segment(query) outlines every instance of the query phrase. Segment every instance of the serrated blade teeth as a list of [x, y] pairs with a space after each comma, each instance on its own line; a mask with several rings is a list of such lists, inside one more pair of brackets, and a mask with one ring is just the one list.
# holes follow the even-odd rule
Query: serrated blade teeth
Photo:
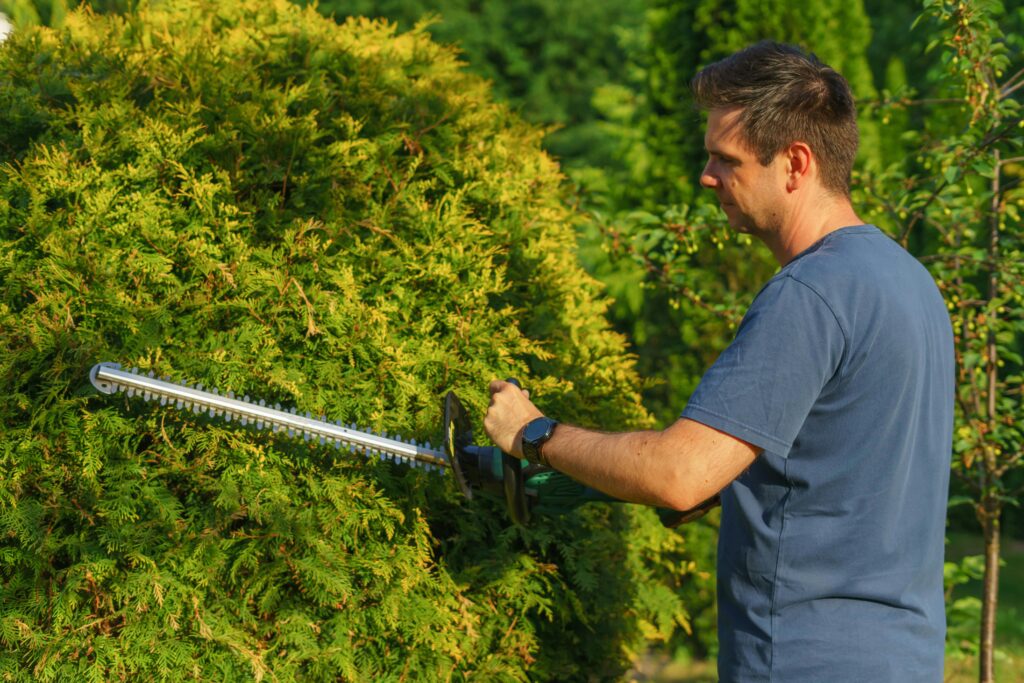
[[[289, 437], [331, 445], [368, 459], [400, 464], [431, 472], [444, 471], [443, 454], [435, 452], [428, 441], [420, 445], [416, 439], [404, 437], [380, 427], [363, 429], [354, 422], [349, 424], [293, 407], [283, 409], [277, 402], [271, 410], [264, 399], [256, 401], [247, 395], [240, 398], [232, 391], [222, 391], [216, 388], [204, 390], [202, 382], [191, 386], [185, 381], [176, 382], [163, 378], [155, 381], [155, 371], [134, 368], [129, 371], [114, 370], [111, 363], [94, 366], [90, 376], [94, 385], [105, 393], [125, 392], [129, 397], [139, 397], [147, 401], [159, 401], [162, 406], [170, 405], [199, 415], [203, 414], [263, 430], [268, 429], [274, 432], [287, 432]], [[135, 376], [146, 373], [149, 379]]]

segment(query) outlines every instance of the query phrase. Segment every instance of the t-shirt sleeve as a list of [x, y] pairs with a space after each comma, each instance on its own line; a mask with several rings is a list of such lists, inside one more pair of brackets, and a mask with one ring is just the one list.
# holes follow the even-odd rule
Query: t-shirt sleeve
[[733, 341], [705, 374], [681, 416], [700, 422], [783, 457], [787, 456], [807, 416], [826, 385], [837, 374], [846, 344], [843, 332], [830, 306], [811, 287], [789, 276], [783, 276], [769, 282], [758, 295], [745, 316]]

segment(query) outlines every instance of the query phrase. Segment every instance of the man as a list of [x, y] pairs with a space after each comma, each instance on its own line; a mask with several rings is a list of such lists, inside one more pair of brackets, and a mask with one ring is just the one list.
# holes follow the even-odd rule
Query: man
[[849, 200], [849, 180], [858, 140], [853, 97], [842, 76], [790, 45], [762, 42], [702, 70], [692, 82], [696, 102], [709, 113], [705, 141], [709, 158], [700, 182], [715, 192], [732, 228], [758, 237], [772, 252], [782, 268], [758, 293], [731, 344], [708, 371], [677, 422], [662, 431], [605, 434], [556, 423], [543, 415], [516, 386], [495, 380], [484, 428], [505, 451], [546, 464], [621, 499], [686, 510], [720, 493], [723, 506], [718, 556], [719, 674], [723, 681], [938, 682], [943, 676], [944, 615], [942, 564], [952, 434], [954, 378], [952, 334], [944, 303], [928, 272], [895, 242], [857, 217]]

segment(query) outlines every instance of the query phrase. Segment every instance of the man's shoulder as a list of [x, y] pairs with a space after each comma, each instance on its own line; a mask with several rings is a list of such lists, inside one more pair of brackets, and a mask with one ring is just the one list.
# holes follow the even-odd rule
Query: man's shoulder
[[924, 299], [933, 304], [939, 301], [937, 288], [933, 278], [924, 266], [897, 242], [873, 225], [845, 227], [832, 232], [788, 264], [773, 278], [790, 278], [813, 290], [834, 308], [846, 308], [850, 306], [876, 306], [880, 301], [891, 300]]
[[858, 275], [864, 275], [895, 266], [902, 269], [915, 269], [918, 262], [892, 238], [873, 225], [863, 225], [842, 228], [829, 233], [781, 269], [777, 276], [787, 275], [807, 284], [823, 283]]

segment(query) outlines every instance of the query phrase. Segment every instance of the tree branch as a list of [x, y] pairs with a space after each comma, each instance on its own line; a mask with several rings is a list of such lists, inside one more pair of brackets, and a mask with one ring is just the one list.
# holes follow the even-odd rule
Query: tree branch
[[1009, 96], [1024, 85], [1024, 80], [1018, 83], [1007, 89], [1001, 90], [999, 98], [1000, 100], [1004, 99]]
[[1018, 86], [1020, 84], [1015, 84], [1014, 81], [1024, 75], [1024, 68], [1022, 68], [1012, 76], [1000, 87], [1001, 97], [1005, 97], [1007, 88], [1009, 88]]

